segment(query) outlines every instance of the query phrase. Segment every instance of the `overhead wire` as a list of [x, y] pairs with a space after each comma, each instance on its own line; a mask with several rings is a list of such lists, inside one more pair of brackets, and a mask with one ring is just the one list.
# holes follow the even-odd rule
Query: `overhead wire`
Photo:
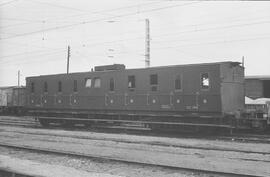
[[[227, 40], [203, 43], [199, 43], [184, 45], [174, 46], [153, 48], [154, 49], [163, 50], [170, 49], [174, 49], [187, 46], [205, 45], [212, 45], [214, 44], [225, 43], [240, 42], [252, 40], [263, 39], [270, 38], [270, 36], [266, 37], [262, 37], [252, 38], [243, 39]], [[24, 60], [20, 60], [19, 63], [17, 62], [12, 62], [12, 64], [20, 64], [32, 63], [42, 61], [44, 60], [37, 60], [31, 61], [25, 60], [25, 62], [21, 62]], [[57, 51], [53, 52], [49, 52], [45, 54], [41, 54], [35, 55], [33, 56], [43, 56], [41, 57], [47, 56], [53, 54], [63, 52], [61, 51]], [[87, 57], [106, 57], [104, 54], [102, 55], [94, 55], [84, 56]], [[130, 52], [118, 52], [114, 54], [121, 54], [119, 55], [126, 54], [130, 54]], [[46, 57], [46, 61], [53, 60], [58, 61], [58, 59], [47, 59]], [[10, 61], [8, 62], [0, 62], [1, 64], [5, 64], [10, 63]], [[143, 51], [141, 50], [136, 50], [132, 52], [135, 53], [133, 52]], [[137, 54], [137, 56], [143, 56], [145, 55], [141, 55]], [[184, 53], [188, 53], [183, 51], [182, 51]], [[77, 53], [73, 54], [76, 55], [76, 54]], [[82, 55], [81, 53], [80, 55]], [[63, 61], [65, 61], [64, 59]]]
[[[155, 35], [151, 38], [158, 37], [172, 35], [178, 34], [181, 33], [196, 32], [205, 31], [219, 29], [228, 28], [237, 27], [249, 25], [252, 25], [264, 23], [269, 23], [270, 21], [265, 21], [263, 22], [256, 22], [245, 24], [241, 24], [226, 26], [218, 27], [203, 29], [199, 29], [184, 31], [179, 32], [175, 33], [163, 34], [155, 36]], [[110, 42], [104, 42], [107, 43], [112, 43]], [[124, 41], [122, 40], [121, 40], [119, 41]], [[97, 44], [96, 44], [94, 45], [99, 45]], [[116, 40], [115, 42], [117, 42]], [[103, 44], [102, 42], [101, 44]]]
[[[220, 36], [221, 35], [217, 36], [213, 36], [211, 35], [210, 37], [200, 38], [198, 39], [197, 37], [193, 38], [184, 38], [169, 40], [161, 40], [163, 41], [158, 40], [154, 40], [150, 43], [155, 44], [161, 43], [176, 42], [182, 42], [182, 41], [184, 42], [189, 41], [204, 40], [216, 38], [224, 38], [224, 35]], [[265, 33], [261, 34], [250, 34], [240, 35], [236, 36], [239, 38], [240, 37], [247, 37], [245, 36], [251, 37], [249, 36], [261, 37], [262, 35], [266, 36], [264, 35], [270, 35], [270, 33]], [[231, 38], [233, 36], [226, 36]]]
[[[227, 20], [227, 22], [222, 21], [219, 19], [220, 20], [215, 20], [210, 22], [194, 24], [182, 25], [178, 25], [173, 27], [175, 28], [180, 27], [180, 28], [193, 27], [197, 27], [195, 28], [206, 25], [219, 24], [225, 23], [240, 22], [244, 22], [254, 20], [266, 18], [268, 19], [270, 18], [269, 14], [268, 16], [264, 16], [253, 18], [249, 18], [251, 17], [242, 19], [240, 18], [241, 19], [237, 18], [239, 19], [233, 19], [233, 17], [224, 19], [225, 20]], [[157, 26], [159, 27], [152, 26], [153, 29], [160, 29], [164, 30], [164, 29], [168, 28], [172, 29], [171, 28], [170, 26]]]
[[[227, 43], [240, 42], [252, 40], [265, 39], [266, 39], [270, 38], [270, 36], [260, 36], [262, 37], [257, 37], [242, 39], [227, 40], [223, 40], [211, 42], [196, 43], [183, 45], [174, 46], [164, 47], [154, 47], [151, 49], [172, 49], [188, 46], [205, 45], [209, 45], [223, 43]], [[120, 52], [117, 54], [125, 53], [129, 53], [127, 52]], [[139, 51], [144, 52], [141, 50], [134, 50], [137, 52]], [[182, 52], [187, 53], [187, 52], [182, 51]], [[98, 56], [100, 55], [96, 55], [94, 56]], [[140, 56], [145, 56], [143, 55], [142, 55]]]
[[[269, 23], [269, 21], [267, 22], [256, 23], [256, 24]], [[205, 31], [207, 29], [201, 29], [198, 31]], [[256, 40], [254, 39], [248, 39], [251, 40]], [[244, 24], [245, 27], [247, 24]], [[224, 27], [220, 27], [218, 28], [222, 28]], [[194, 30], [197, 31], [199, 30]], [[242, 25], [243, 25], [243, 24], [242, 23]], [[185, 30], [185, 32], [186, 32], [186, 31]], [[178, 34], [178, 33], [177, 32], [177, 34]], [[157, 36], [156, 35], [156, 37], [157, 37]], [[122, 41], [123, 41], [123, 40], [122, 39]], [[115, 41], [114, 40], [114, 42], [115, 42]], [[224, 41], [223, 42], [224, 44]], [[228, 41], [227, 40], [227, 42], [228, 42]], [[231, 40], [231, 42], [232, 42], [232, 41]], [[108, 41], [108, 43], [109, 43], [109, 42]], [[101, 43], [100, 42], [100, 44], [101, 44]], [[91, 44], [90, 43], [90, 45], [91, 45]], [[196, 45], [197, 45], [197, 44], [196, 43]]]
[[32, 22], [43, 23], [44, 22], [44, 20], [37, 20], [29, 19], [19, 18], [15, 18], [1, 17], [1, 20], [16, 21]]
[[161, 50], [166, 49], [171, 49], [183, 47], [189, 46], [193, 46], [208, 45], [218, 44], [225, 43], [241, 42], [253, 40], [259, 40], [257, 39], [261, 40], [268, 39], [270, 38], [270, 36], [263, 36], [261, 37], [257, 37], [242, 39], [225, 40], [216, 41], [212, 42], [204, 42], [200, 43], [186, 44], [176, 46], [160, 47], [153, 48], [153, 49], [157, 49]]
[[91, 11], [79, 9], [72, 7], [65, 6], [63, 5], [56, 4], [45, 2], [44, 2], [37, 0], [29, 0], [27, 1], [31, 1], [31, 2], [45, 5], [49, 6], [54, 7], [65, 9], [70, 11], [71, 10], [82, 12], [85, 12], [92, 13]]
[[[30, 59], [25, 60], [9, 61], [0, 61], [1, 64], [14, 64], [14, 65], [18, 64], [29, 63], [33, 63], [41, 61], [43, 61], [36, 58], [35, 59], [31, 58], [33, 59], [28, 60]], [[60, 51], [48, 52], [45, 53], [37, 54], [35, 54], [31, 56], [39, 57], [43, 57], [54, 54], [58, 53], [62, 53], [64, 50]], [[64, 57], [63, 61], [66, 61]], [[53, 60], [59, 60], [57, 59], [53, 58], [55, 59]], [[47, 62], [47, 59], [46, 60]]]
[[[153, 42], [162, 42], [175, 41], [179, 41], [177, 40], [173, 40], [161, 41], [157, 41], [153, 40], [155, 38], [156, 38], [167, 35], [174, 35], [175, 38], [175, 36], [174, 34], [196, 32], [206, 31], [218, 29], [223, 29], [237, 27], [252, 25], [267, 23], [270, 23], [270, 21], [266, 21], [262, 22], [256, 22], [243, 24], [231, 25], [219, 27], [208, 28], [204, 29], [198, 29], [192, 30], [182, 31], [175, 33], [169, 33], [162, 35], [164, 34], [158, 35], [152, 35], [152, 41]], [[120, 40], [111, 41], [95, 43], [89, 44], [85, 44], [86, 46], [99, 45], [107, 43], [122, 42], [120, 41], [130, 40], [141, 39], [145, 38], [144, 35], [143, 37], [139, 37], [126, 39]], [[179, 40], [180, 42], [181, 40], [181, 39]]]
[[12, 1], [5, 2], [1, 4], [0, 3], [0, 7], [10, 4], [19, 0], [10, 0]]
[[156, 36], [156, 37], [167, 36], [180, 34], [184, 33], [197, 32], [207, 31], [214, 30], [219, 30], [231, 28], [240, 27], [253, 25], [264, 24], [270, 23], [270, 20], [266, 20], [268, 21], [263, 21], [248, 23], [240, 24], [230, 25], [218, 27], [213, 27], [202, 29], [196, 29], [183, 31], [172, 33], [168, 33], [157, 35]]
[[[0, 26], [1, 29], [15, 27], [20, 26], [20, 27], [24, 25], [32, 24], [34, 23], [28, 22], [24, 23], [18, 23], [4, 26]], [[7, 33], [5, 34], [9, 34], [11, 33]]]
[[[103, 42], [99, 44], [104, 44], [104, 43], [120, 42], [120, 41], [124, 41], [124, 40], [117, 40], [117, 41], [109, 41], [109, 42]], [[125, 39], [125, 40], [130, 40], [130, 39]], [[139, 37], [139, 38], [143, 38], [143, 37]], [[98, 45], [98, 44], [94, 44], [94, 45]], [[168, 8], [168, 7], [165, 7], [165, 8]], [[163, 7], [162, 9], [164, 9]], [[150, 9], [153, 10], [153, 9]], [[182, 6], [182, 5], [181, 5]], [[159, 8], [160, 9], [160, 8]], [[136, 38], [137, 39], [137, 38]], [[132, 40], [132, 39], [131, 40]], [[91, 45], [91, 44], [90, 44]]]
[[[197, 29], [196, 31], [198, 31]], [[110, 43], [109, 41], [108, 43]]]
[[[84, 13], [95, 14], [102, 14], [106, 13], [111, 12], [122, 10], [133, 8], [139, 6], [144, 6], [160, 3], [163, 1], [156, 1], [154, 2], [147, 3], [132, 5], [126, 6], [115, 8], [103, 10], [97, 11], [91, 11], [79, 9], [76, 9], [76, 11], [79, 11]], [[65, 19], [75, 17], [84, 16], [86, 16], [81, 14], [79, 15], [75, 15], [67, 16], [60, 18], [55, 18], [52, 20], [59, 19], [63, 19], [63, 18]], [[63, 8], [70, 9], [70, 7], [59, 5], [61, 6], [57, 5], [56, 5], [49, 3], [51, 6], [59, 7]], [[48, 5], [48, 3], [40, 2]], [[45, 20], [48, 21], [48, 20], [49, 19]]]
[[0, 56], [0, 62], [3, 60], [1, 59], [13, 57], [12, 59], [16, 58], [15, 57], [27, 55], [33, 55], [37, 53], [45, 53], [55, 51], [64, 51], [64, 49], [60, 50], [53, 50], [49, 51], [45, 50], [47, 51], [42, 50], [36, 51], [26, 52], [18, 53], [10, 55]]
[[[185, 33], [206, 31], [218, 29], [237, 27], [250, 25], [261, 24], [260, 22], [256, 22], [256, 23], [245, 24], [241, 25], [232, 25], [220, 27], [209, 28], [203, 29], [199, 29], [184, 31], [179, 32], [175, 33], [171, 33], [163, 35], [152, 35], [152, 43], [166, 42], [175, 41], [183, 41], [183, 39], [175, 40], [176, 39], [172, 40], [160, 41], [155, 41], [154, 39], [162, 36], [173, 35], [174, 37], [177, 36], [173, 34], [176, 34]], [[84, 43], [84, 46], [91, 46], [102, 45], [107, 43], [111, 43], [122, 42], [130, 40], [144, 39], [145, 37], [143, 36], [141, 37], [137, 37], [125, 39], [109, 41], [94, 43], [89, 43], [91, 44]], [[184, 41], [188, 41], [191, 39], [184, 39]], [[262, 22], [265, 23], [270, 23], [270, 21], [265, 21], [267, 22]]]
[[[211, 42], [204, 42], [200, 43], [186, 44], [176, 46], [160, 47], [154, 47], [151, 49], [170, 49], [182, 47], [186, 46], [203, 45], [209, 45], [221, 43], [228, 43], [239, 42], [253, 40], [263, 39], [267, 39], [270, 38], [270, 36], [263, 36], [259, 37], [255, 37], [242, 39], [224, 40], [217, 41]], [[139, 52], [139, 51], [143, 52], [143, 50], [136, 50], [132, 52]], [[127, 52], [118, 52], [121, 53], [129, 53]], [[144, 56], [143, 54], [142, 56]]]
[[[135, 7], [139, 5], [142, 6], [154, 4], [159, 3], [161, 2], [150, 2], [152, 3], [147, 3], [134, 5], [130, 6], [126, 6], [118, 8], [111, 9], [100, 11], [90, 12], [89, 10], [89, 13], [97, 14], [108, 11], [115, 11], [125, 9], [131, 8]], [[25, 21], [29, 21], [35, 23], [35, 22], [40, 23], [44, 23], [49, 21], [47, 19], [41, 20], [29, 20], [29, 19], [9, 18], [10, 19], [5, 18], [6, 20], [10, 20]], [[24, 25], [31, 24], [33, 23], [27, 23], [23, 24], [16, 24], [14, 25], [2, 26], [2, 28], [7, 28], [8, 26], [8, 28], [20, 25]], [[56, 5], [56, 7], [67, 8], [69, 9], [71, 7], [61, 6]], [[46, 4], [50, 4], [52, 7], [53, 5], [54, 4], [44, 2], [45, 5]], [[70, 17], [65, 17], [63, 18], [68, 18], [73, 16], [68, 16]], [[80, 9], [78, 9], [76, 10], [80, 11]], [[41, 3], [43, 3], [43, 2], [38, 1]], [[13, 35], [15, 34], [11, 34], [9, 35]], [[31, 0], [34, 2], [36, 1]], [[63, 23], [63, 21], [60, 22]], [[66, 23], [71, 23], [69, 22], [68, 22]], [[55, 16], [54, 19], [55, 21]], [[1, 37], [0, 39], [1, 41]]]
[[[72, 24], [65, 25], [49, 28], [41, 30], [33, 31], [31, 32], [18, 34], [11, 37], [1, 38], [0, 39], [1, 40], [3, 40], [18, 37], [26, 36], [43, 32], [45, 32], [57, 30], [65, 28], [69, 28], [72, 27], [86, 24], [93, 23], [97, 22], [111, 19], [124, 17], [131, 16], [137, 14], [137, 12], [132, 12], [130, 13], [122, 14], [109, 17], [103, 18], [87, 21], [80, 22]], [[178, 7], [181, 6], [185, 6], [190, 5], [196, 3], [194, 2], [190, 2], [192, 3], [188, 3], [177, 5], [169, 6], [158, 8], [148, 10], [144, 10], [139, 13], [146, 13], [161, 10], [165, 9]]]
[[[201, 43], [190, 44], [177, 46], [173, 47], [166, 47], [156, 48], [159, 49], [174, 48], [186, 46], [191, 46], [205, 44], [213, 44], [222, 43], [235, 42], [251, 40], [266, 38], [270, 38], [268, 37], [256, 37], [254, 38], [243, 39], [231, 40], [225, 40], [213, 42]], [[111, 43], [122, 42], [127, 40], [131, 40], [142, 39], [145, 37], [137, 37], [135, 38], [126, 39], [120, 40], [109, 41], [103, 42], [95, 43], [84, 45], [85, 46], [91, 46], [100, 45], [108, 43]], [[24, 55], [25, 53], [25, 52], [23, 53], [16, 54], [5, 56], [0, 56], [0, 60], [2, 58], [13, 57], [21, 55]], [[35, 51], [33, 52], [30, 53], [36, 53], [43, 52], [45, 51]], [[166, 41], [160, 41], [163, 42], [168, 42]], [[184, 41], [189, 41], [188, 39]], [[154, 44], [156, 43], [155, 41]], [[179, 41], [181, 41], [180, 39]], [[154, 47], [153, 49], [155, 49]], [[58, 50], [57, 48], [56, 50]]]
[[[12, 47], [14, 48], [13, 46], [16, 45], [14, 46], [27, 47], [32, 47], [46, 49], [51, 49], [53, 50], [62, 49], [62, 47], [57, 48], [47, 47], [43, 46], [45, 45], [38, 45], [34, 44], [35, 42], [36, 41], [32, 41], [29, 43], [13, 42], [7, 41], [9, 42], [5, 41], [5, 44], [13, 45]], [[38, 40], [39, 44], [40, 43], [39, 41], [41, 40]], [[1, 55], [0, 57], [1, 59]]]
[[[129, 40], [143, 39], [145, 37], [135, 37], [137, 38], [132, 38], [120, 40], [109, 41], [96, 43], [86, 44], [85, 44], [82, 46], [81, 47], [93, 46], [106, 44], [119, 42], [123, 42]], [[12, 57], [16, 56], [23, 55], [26, 53], [24, 52], [22, 53], [16, 54], [5, 56], [0, 56], [0, 60], [2, 58]], [[154, 41], [151, 43], [156, 44], [154, 43], [165, 42], [170, 42], [168, 41], [158, 41], [156, 42]], [[190, 39], [181, 39], [178, 41], [190, 41]], [[30, 53], [32, 53], [43, 52], [45, 51], [34, 51]], [[257, 39], [264, 38], [262, 37], [257, 38], [259, 37], [255, 38], [256, 39]], [[54, 50], [59, 50], [57, 49], [51, 49]], [[177, 41], [179, 40], [174, 40]], [[204, 44], [206, 43], [201, 43]], [[188, 46], [190, 45], [189, 43]], [[167, 47], [170, 48], [172, 47]], [[214, 43], [216, 43], [215, 41]], [[193, 43], [192, 45], [194, 45]], [[196, 43], [195, 45], [197, 45]]]

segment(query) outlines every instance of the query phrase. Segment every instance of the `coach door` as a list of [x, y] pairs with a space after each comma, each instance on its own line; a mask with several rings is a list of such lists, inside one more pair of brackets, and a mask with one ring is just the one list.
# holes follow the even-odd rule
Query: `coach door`
[[183, 98], [185, 105], [185, 110], [188, 111], [198, 111], [199, 105], [199, 92], [196, 92], [192, 94], [185, 94], [183, 97]]

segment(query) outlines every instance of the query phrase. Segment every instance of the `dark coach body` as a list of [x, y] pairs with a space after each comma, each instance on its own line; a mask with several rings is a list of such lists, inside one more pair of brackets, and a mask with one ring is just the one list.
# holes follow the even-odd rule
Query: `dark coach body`
[[[125, 69], [124, 65], [120, 65], [100, 66], [95, 68], [95, 71], [78, 73], [50, 75], [31, 77], [26, 78], [27, 98], [27, 106], [36, 116], [82, 117], [95, 117], [95, 115], [119, 115], [123, 116], [126, 115], [125, 119], [133, 120], [137, 116], [136, 120], [153, 120], [158, 117], [157, 121], [167, 121], [162, 117], [170, 115], [175, 117], [174, 122], [184, 116], [199, 117], [213, 116], [224, 117], [228, 115], [233, 115], [244, 108], [244, 68], [237, 62], [219, 62], [213, 63], [167, 66], [161, 67], [154, 67], [139, 69]], [[132, 114], [132, 118], [126, 118]]]

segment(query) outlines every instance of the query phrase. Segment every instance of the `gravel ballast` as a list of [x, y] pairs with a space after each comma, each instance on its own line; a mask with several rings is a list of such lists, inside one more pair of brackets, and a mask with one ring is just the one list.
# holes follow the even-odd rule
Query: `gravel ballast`
[[[237, 173], [249, 175], [253, 175], [270, 176], [270, 169], [268, 168], [270, 160], [269, 150], [270, 148], [269, 144], [260, 144], [228, 142], [194, 139], [184, 139], [168, 138], [150, 137], [130, 135], [96, 133], [84, 132], [78, 132], [59, 130], [47, 130], [6, 127], [1, 127], [0, 140], [3, 142], [41, 148], [59, 150], [68, 152], [79, 153], [83, 155], [94, 156], [99, 156], [126, 160], [151, 164], [165, 165], [184, 168], [188, 168], [202, 170], [216, 171], [230, 173]], [[153, 142], [166, 143], [166, 146], [155, 143], [152, 144], [148, 142]], [[197, 148], [194, 147], [199, 147], [210, 148], [210, 150]], [[114, 139], [121, 140], [126, 140], [123, 142], [114, 140]], [[238, 150], [248, 151], [246, 152], [242, 152]], [[171, 142], [172, 146], [168, 146]], [[223, 147], [225, 151], [221, 151]], [[253, 147], [256, 147], [254, 151]]]
[[[35, 169], [32, 170], [33, 166], [36, 166], [41, 172], [42, 170], [42, 175], [47, 176], [51, 175], [54, 177], [59, 177], [59, 174], [65, 175], [61, 172], [63, 169], [71, 169], [69, 170], [64, 170], [67, 172], [72, 171], [76, 171], [74, 173], [70, 173], [65, 177], [81, 177], [73, 174], [87, 174], [90, 176], [88, 177], [95, 176], [105, 177], [109, 176], [116, 177], [114, 176], [133, 177], [198, 177], [211, 177], [215, 176], [220, 177], [225, 177], [226, 175], [211, 174], [211, 173], [194, 172], [185, 170], [179, 170], [167, 169], [159, 167], [136, 165], [108, 161], [100, 160], [101, 161], [85, 158], [77, 158], [69, 156], [64, 156], [52, 154], [37, 153], [28, 151], [15, 149], [11, 148], [6, 148], [0, 147], [0, 167], [8, 167], [13, 170], [20, 172], [32, 174], [37, 170]], [[55, 171], [53, 171], [54, 167], [57, 167]], [[62, 170], [58, 172], [59, 168]], [[36, 175], [41, 173], [37, 172]]]

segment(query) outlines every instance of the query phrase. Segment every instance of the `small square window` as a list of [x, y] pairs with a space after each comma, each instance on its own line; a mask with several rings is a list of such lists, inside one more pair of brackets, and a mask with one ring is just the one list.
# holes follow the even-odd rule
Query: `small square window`
[[204, 89], [209, 89], [210, 84], [209, 77], [208, 73], [205, 73], [201, 74], [201, 88]]
[[87, 88], [91, 88], [92, 80], [91, 78], [86, 78], [85, 81], [85, 87]]
[[150, 75], [150, 85], [158, 85], [158, 75], [157, 74], [154, 74]]
[[100, 88], [101, 86], [101, 79], [99, 78], [94, 78], [94, 88]]

